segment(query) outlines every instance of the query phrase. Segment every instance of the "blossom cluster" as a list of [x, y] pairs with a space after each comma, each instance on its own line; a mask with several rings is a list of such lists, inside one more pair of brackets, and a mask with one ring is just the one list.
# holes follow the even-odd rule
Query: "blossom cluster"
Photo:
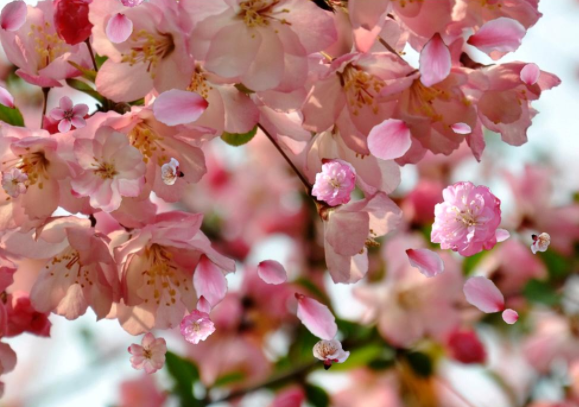
[[[523, 277], [494, 278], [491, 272], [465, 277], [458, 255], [469, 258], [521, 242], [522, 229], [503, 222], [500, 199], [487, 187], [467, 181], [451, 183], [446, 176], [419, 184], [405, 198], [391, 196], [401, 182], [401, 166], [443, 167], [439, 162], [468, 154], [484, 161], [485, 133], [494, 132], [509, 146], [524, 145], [535, 110], [531, 104], [561, 81], [531, 62], [500, 63], [502, 56], [517, 50], [526, 33], [539, 20], [538, 1], [522, 0], [177, 0], [40, 0], [35, 7], [18, 0], [6, 4], [0, 16], [0, 40], [9, 62], [15, 66], [13, 81], [24, 81], [42, 91], [43, 107], [39, 126], [28, 118], [17, 86], [0, 87], [1, 118], [0, 135], [0, 293], [0, 338], [27, 332], [49, 336], [51, 313], [73, 321], [91, 309], [98, 319], [115, 319], [129, 335], [144, 335], [140, 344], [129, 345], [132, 367], [154, 373], [170, 361], [164, 335], [178, 326], [189, 356], [199, 367], [200, 381], [209, 388], [231, 372], [242, 372], [244, 385], [266, 377], [273, 368], [263, 349], [269, 335], [289, 325], [319, 339], [310, 351], [326, 367], [347, 362], [350, 352], [343, 321], [336, 319], [322, 283], [326, 269], [334, 283], [357, 284], [353, 292], [367, 310], [366, 323], [377, 325], [377, 335], [393, 347], [408, 350], [425, 338], [441, 342], [455, 361], [479, 363], [485, 359], [479, 340], [460, 310], [471, 304], [484, 313], [501, 312], [503, 321], [513, 325], [527, 308], [508, 293], [522, 286]], [[520, 253], [531, 264], [535, 253], [548, 251], [550, 245], [567, 252], [579, 234], [579, 225], [566, 237], [564, 225], [571, 211], [555, 211], [543, 199], [543, 208], [521, 215], [536, 234]], [[282, 263], [264, 257], [257, 265], [246, 263], [247, 254], [265, 237], [279, 231], [300, 244], [302, 273], [288, 272]], [[240, 148], [249, 165], [232, 172], [220, 156], [226, 144]], [[278, 393], [274, 406], [300, 405], [305, 396], [300, 388]], [[0, 342], [0, 375], [14, 368], [17, 357], [8, 345]], [[63, 95], [57, 102], [51, 95], [73, 89], [94, 98], [91, 107]], [[241, 263], [243, 288], [230, 292], [227, 276], [236, 269]], [[406, 60], [406, 51], [420, 54], [416, 67]], [[495, 62], [487, 65], [475, 61], [483, 52]], [[381, 261], [387, 265], [387, 275], [376, 274]], [[323, 249], [322, 256], [304, 249], [308, 246]], [[421, 235], [412, 228], [432, 226]], [[401, 364], [413, 361], [407, 352]]]

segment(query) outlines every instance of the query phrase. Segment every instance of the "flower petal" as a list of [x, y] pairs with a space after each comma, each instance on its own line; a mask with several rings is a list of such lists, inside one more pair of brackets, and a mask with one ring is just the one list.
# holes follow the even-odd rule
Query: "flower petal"
[[419, 65], [420, 74], [421, 74], [420, 80], [425, 86], [429, 87], [442, 81], [450, 74], [451, 66], [452, 64], [450, 51], [438, 33], [436, 33], [426, 44], [423, 48], [420, 54]]
[[407, 249], [406, 253], [410, 262], [413, 267], [418, 268], [421, 273], [427, 277], [433, 277], [443, 272], [444, 270], [444, 264], [440, 256], [436, 252], [426, 249]]
[[209, 314], [212, 308], [210, 303], [206, 300], [204, 296], [200, 296], [197, 303], [197, 310], [201, 312]]
[[475, 34], [468, 39], [468, 43], [491, 56], [495, 61], [508, 52], [516, 51], [521, 44], [522, 39], [526, 33], [525, 27], [520, 23], [512, 18], [501, 17], [494, 20], [489, 21], [482, 26]]
[[507, 309], [503, 311], [502, 316], [503, 320], [508, 324], [513, 324], [517, 322], [519, 317], [518, 313], [515, 311], [511, 309]]
[[25, 23], [27, 14], [27, 4], [23, 1], [13, 1], [4, 6], [0, 15], [0, 27], [5, 30], [13, 32], [16, 31]]
[[456, 134], [470, 134], [472, 131], [471, 127], [468, 124], [460, 122], [452, 125], [451, 128]]
[[82, 103], [75, 105], [72, 110], [73, 114], [82, 118], [84, 118], [84, 116], [88, 114], [89, 109], [88, 105], [84, 104], [85, 103]]
[[227, 292], [227, 281], [221, 270], [206, 256], [202, 255], [194, 274], [193, 280], [194, 286], [198, 296], [202, 296], [213, 306], [219, 303], [225, 296]]
[[10, 108], [14, 108], [14, 101], [13, 97], [8, 90], [1, 86], [0, 87], [0, 104], [1, 104]]
[[534, 85], [538, 80], [541, 72], [538, 66], [533, 63], [529, 63], [523, 67], [520, 73], [520, 78], [522, 82], [528, 85]]
[[153, 111], [156, 118], [161, 122], [167, 125], [172, 126], [194, 122], [199, 118], [208, 106], [207, 101], [198, 94], [193, 92], [174, 89], [163, 93], [156, 99], [153, 105]]
[[463, 288], [464, 293], [468, 302], [476, 307], [480, 310], [486, 313], [490, 313], [502, 311], [504, 308], [504, 298], [502, 294], [493, 282], [485, 277], [479, 276], [468, 279]]
[[58, 125], [58, 129], [60, 133], [65, 133], [71, 130], [71, 121], [67, 119], [63, 119], [65, 120], [61, 120]]
[[298, 302], [297, 316], [310, 332], [316, 336], [322, 339], [330, 340], [334, 338], [337, 332], [337, 326], [335, 322], [335, 318], [327, 306], [324, 305], [315, 300], [297, 293], [295, 295]]
[[67, 96], [63, 96], [60, 100], [59, 103], [59, 107], [64, 111], [68, 111], [72, 110], [74, 105], [73, 104], [72, 100]]
[[272, 260], [267, 260], [259, 263], [257, 271], [259, 276], [265, 283], [275, 285], [281, 284], [287, 281], [287, 275], [286, 271], [283, 266], [279, 262]]
[[127, 17], [123, 13], [118, 13], [110, 18], [107, 24], [106, 29], [106, 34], [109, 40], [113, 43], [123, 43], [129, 38], [133, 31], [133, 22]]
[[368, 147], [372, 155], [383, 160], [388, 160], [401, 157], [409, 150], [412, 143], [411, 138], [411, 133], [409, 129], [403, 121], [394, 119], [388, 119], [383, 122], [372, 129], [368, 136]]
[[497, 229], [495, 233], [495, 235], [497, 242], [501, 242], [505, 241], [510, 237], [510, 233], [507, 230], [503, 229]]

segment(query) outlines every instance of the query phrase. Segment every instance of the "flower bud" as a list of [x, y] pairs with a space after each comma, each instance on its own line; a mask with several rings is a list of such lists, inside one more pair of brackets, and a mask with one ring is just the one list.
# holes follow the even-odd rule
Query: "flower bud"
[[89, 11], [89, 5], [92, 0], [55, 0], [54, 6], [55, 10], [54, 17], [56, 30], [59, 36], [68, 44], [75, 45], [86, 40], [90, 37], [93, 25], [90, 22], [88, 17]]

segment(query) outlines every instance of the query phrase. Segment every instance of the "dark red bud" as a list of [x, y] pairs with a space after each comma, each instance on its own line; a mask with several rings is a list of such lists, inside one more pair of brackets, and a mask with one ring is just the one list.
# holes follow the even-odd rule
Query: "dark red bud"
[[486, 360], [486, 351], [475, 331], [469, 330], [456, 330], [448, 336], [447, 344], [449, 351], [451, 357], [456, 360], [462, 363], [469, 364], [484, 363]]
[[54, 5], [55, 9], [54, 18], [56, 30], [59, 36], [68, 44], [75, 45], [86, 40], [90, 37], [92, 28], [93, 27], [88, 18], [89, 10], [89, 5], [92, 0], [55, 0]]

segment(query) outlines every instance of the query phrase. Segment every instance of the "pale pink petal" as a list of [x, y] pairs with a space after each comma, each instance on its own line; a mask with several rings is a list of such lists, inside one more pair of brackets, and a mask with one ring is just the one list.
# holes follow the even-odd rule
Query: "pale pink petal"
[[460, 122], [452, 125], [451, 128], [456, 134], [462, 134], [467, 135], [465, 134], [470, 134], [472, 131], [471, 127], [468, 124]]
[[324, 305], [315, 300], [297, 293], [295, 295], [298, 301], [297, 316], [310, 332], [314, 335], [322, 339], [330, 340], [334, 338], [337, 332], [337, 326], [335, 322], [335, 318], [327, 306]]
[[84, 116], [88, 114], [89, 108], [87, 104], [81, 103], [82, 104], [78, 104], [73, 107], [72, 111], [75, 116], [80, 116], [78, 117], [84, 118]]
[[501, 242], [505, 241], [510, 237], [510, 233], [507, 230], [503, 229], [497, 229], [495, 233], [495, 237], [497, 241], [497, 242]]
[[286, 271], [283, 266], [279, 262], [272, 260], [267, 260], [259, 263], [257, 271], [259, 276], [265, 283], [275, 285], [281, 284], [287, 281], [287, 275]]
[[503, 311], [502, 316], [503, 320], [508, 324], [513, 324], [517, 322], [519, 317], [518, 313], [515, 311], [511, 309], [507, 309]]
[[444, 264], [442, 259], [437, 253], [427, 249], [407, 249], [406, 253], [410, 262], [413, 267], [418, 268], [421, 273], [427, 277], [433, 277], [443, 272], [444, 270]]
[[59, 107], [64, 111], [69, 111], [73, 109], [73, 104], [72, 100], [68, 97], [67, 96], [63, 96], [60, 100], [59, 103]]
[[538, 80], [541, 72], [538, 66], [533, 63], [529, 63], [523, 67], [520, 73], [520, 78], [522, 82], [528, 85], [534, 85]]
[[212, 307], [210, 303], [208, 302], [204, 296], [200, 296], [197, 303], [197, 310], [201, 312], [209, 314], [211, 310]]
[[442, 81], [450, 74], [451, 66], [452, 64], [450, 51], [438, 33], [437, 32], [426, 44], [420, 53], [419, 66], [421, 76], [420, 79], [425, 86], [429, 87]]
[[363, 248], [368, 237], [370, 226], [370, 217], [368, 213], [364, 211], [336, 211], [330, 214], [329, 222], [326, 222], [325, 234], [325, 238], [337, 253], [346, 256], [353, 256], [359, 253]]
[[485, 277], [480, 276], [470, 278], [465, 284], [463, 288], [464, 293], [468, 302], [476, 307], [480, 310], [486, 313], [490, 313], [502, 311], [504, 308], [504, 298], [502, 294], [492, 281]]
[[476, 47], [482, 51], [488, 54], [494, 59], [498, 59], [506, 53], [516, 51], [521, 44], [522, 39], [526, 33], [525, 27], [516, 20], [504, 17], [486, 22], [473, 36], [468, 39], [468, 43]]
[[412, 143], [410, 130], [403, 121], [394, 119], [388, 119], [373, 128], [368, 136], [368, 147], [371, 154], [378, 158], [385, 160], [389, 160], [401, 157], [408, 151]]
[[65, 120], [61, 120], [58, 125], [58, 129], [60, 133], [65, 133], [71, 130], [71, 121], [67, 119], [63, 119]]
[[227, 281], [221, 270], [206, 256], [202, 255], [195, 271], [193, 279], [194, 286], [198, 296], [202, 296], [213, 306], [219, 303], [225, 296], [227, 292]]
[[72, 117], [71, 122], [76, 128], [82, 128], [86, 126], [86, 121], [82, 118], [77, 116], [73, 116], [75, 117]]
[[147, 332], [143, 337], [141, 341], [141, 344], [144, 349], [148, 349], [152, 346], [155, 341], [155, 337], [154, 336], [151, 332]]
[[10, 108], [14, 108], [14, 101], [13, 97], [8, 90], [1, 86], [0, 87], [0, 104], [1, 104]]
[[121, 3], [126, 7], [135, 7], [141, 4], [144, 0], [121, 0]]
[[127, 17], [123, 13], [118, 13], [110, 18], [107, 24], [106, 29], [106, 34], [109, 40], [113, 43], [122, 43], [126, 41], [132, 33], [133, 29], [133, 22]]
[[54, 108], [49, 113], [51, 118], [55, 120], [63, 120], [64, 118], [65, 112], [63, 109], [59, 108]]
[[206, 109], [208, 105], [207, 101], [198, 94], [193, 92], [174, 89], [163, 93], [156, 99], [153, 105], [153, 111], [156, 118], [161, 122], [167, 125], [172, 126], [189, 123], [196, 121]]
[[0, 15], [0, 27], [5, 30], [10, 31], [16, 31], [25, 23], [27, 14], [27, 4], [23, 1], [13, 1], [4, 6]]

